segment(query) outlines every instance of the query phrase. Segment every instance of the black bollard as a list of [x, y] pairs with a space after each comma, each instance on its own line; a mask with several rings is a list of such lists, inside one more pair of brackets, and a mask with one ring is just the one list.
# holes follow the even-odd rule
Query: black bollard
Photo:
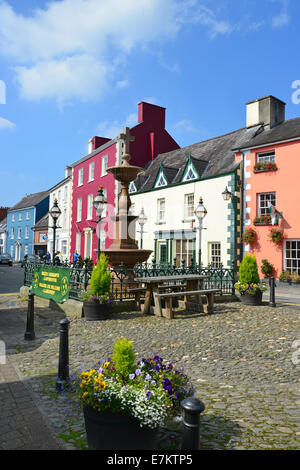
[[27, 340], [34, 340], [35, 338], [34, 325], [34, 295], [33, 293], [29, 293], [28, 297], [28, 301], [27, 318], [26, 331], [24, 335], [24, 339]]
[[69, 319], [64, 319], [60, 321], [60, 336], [59, 355], [58, 376], [56, 382], [56, 390], [61, 391], [68, 385], [69, 379], [69, 352], [68, 337]]
[[184, 411], [182, 444], [181, 450], [199, 450], [199, 443], [200, 421], [200, 413], [204, 411], [205, 406], [199, 399], [192, 397], [182, 400], [181, 405]]
[[270, 294], [270, 298], [269, 305], [272, 307], [276, 307], [275, 298], [275, 278], [273, 277], [272, 276], [269, 280]]

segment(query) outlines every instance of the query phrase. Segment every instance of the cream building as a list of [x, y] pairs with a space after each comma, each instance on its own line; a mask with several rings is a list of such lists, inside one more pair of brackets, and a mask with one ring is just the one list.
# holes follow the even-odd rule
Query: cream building
[[[167, 153], [158, 155], [138, 178], [130, 184], [130, 195], [132, 203], [131, 212], [138, 216], [143, 207], [147, 220], [143, 228], [143, 248], [153, 250], [153, 256], [158, 263], [170, 263], [178, 265], [184, 260], [186, 265], [201, 261], [203, 266], [211, 265], [218, 268], [221, 264], [225, 267], [237, 267], [242, 255], [240, 234], [241, 230], [240, 203], [241, 175], [240, 164], [235, 162], [235, 156], [233, 150], [249, 131], [244, 128], [234, 132]], [[199, 228], [199, 220], [194, 214], [201, 196], [207, 213], [203, 220], [201, 232]], [[136, 222], [136, 237], [140, 244], [140, 226]], [[223, 193], [227, 187], [229, 194], [229, 200], [224, 200]]]
[[[55, 246], [55, 250], [60, 252], [63, 260], [67, 259], [69, 261], [71, 256], [70, 249], [70, 235], [71, 213], [71, 202], [72, 180], [72, 170], [70, 167], [66, 167], [65, 172], [65, 178], [56, 185], [50, 190], [49, 205], [49, 211], [53, 206], [54, 200], [57, 199], [61, 214], [57, 221], [56, 239]], [[49, 251], [52, 257], [53, 241], [53, 219], [49, 214], [48, 236], [47, 251]]]

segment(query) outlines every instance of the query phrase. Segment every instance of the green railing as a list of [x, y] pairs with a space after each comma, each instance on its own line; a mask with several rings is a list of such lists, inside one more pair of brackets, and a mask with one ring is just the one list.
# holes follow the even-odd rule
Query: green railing
[[[113, 298], [117, 300], [134, 299], [134, 294], [129, 290], [138, 286], [138, 278], [174, 275], [191, 274], [200, 274], [206, 276], [202, 283], [202, 288], [215, 288], [220, 289], [222, 295], [231, 294], [235, 294], [235, 274], [233, 268], [224, 268], [222, 265], [217, 268], [210, 266], [205, 267], [193, 264], [185, 267], [184, 259], [179, 267], [174, 264], [157, 264], [154, 259], [151, 263], [136, 264], [133, 269], [128, 269], [121, 263], [119, 267], [110, 269], [112, 279], [111, 286], [111, 293]], [[70, 269], [70, 289], [69, 298], [80, 300], [80, 292], [88, 288], [92, 271], [91, 263], [87, 261], [80, 266], [66, 263], [60, 264], [55, 264], [55, 268], [66, 268]], [[24, 263], [24, 285], [31, 286], [33, 279], [33, 273], [35, 265], [49, 267], [54, 266], [50, 263], [46, 263], [42, 262], [38, 264]]]

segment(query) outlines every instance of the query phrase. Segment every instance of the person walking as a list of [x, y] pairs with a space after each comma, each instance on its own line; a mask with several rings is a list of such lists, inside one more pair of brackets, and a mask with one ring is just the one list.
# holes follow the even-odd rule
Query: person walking
[[73, 262], [74, 264], [78, 261], [79, 255], [76, 249], [72, 256], [73, 258]]

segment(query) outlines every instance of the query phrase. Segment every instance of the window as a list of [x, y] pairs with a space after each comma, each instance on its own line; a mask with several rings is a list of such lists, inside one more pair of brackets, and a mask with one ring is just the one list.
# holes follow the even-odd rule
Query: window
[[187, 219], [191, 219], [194, 215], [194, 194], [186, 194], [184, 197], [184, 218]]
[[78, 232], [76, 234], [76, 250], [78, 253], [79, 255], [81, 251], [81, 234], [82, 233]]
[[22, 228], [18, 227], [18, 239], [21, 239], [21, 229]]
[[22, 214], [20, 211], [18, 218], [19, 221], [22, 221]]
[[24, 255], [28, 255], [28, 246], [27, 243], [24, 247]]
[[91, 162], [89, 165], [89, 181], [93, 181], [94, 179], [94, 162]]
[[77, 201], [77, 221], [81, 221], [82, 217], [82, 198], [78, 198]]
[[257, 156], [257, 163], [275, 163], [275, 152], [273, 151], [271, 152], [259, 154]]
[[86, 230], [85, 233], [85, 250], [84, 257], [87, 258], [92, 258], [92, 231], [90, 230]]
[[165, 199], [158, 199], [157, 203], [157, 207], [158, 211], [157, 214], [157, 221], [160, 222], [164, 222], [165, 220]]
[[166, 186], [167, 184], [167, 182], [164, 175], [162, 171], [160, 171], [157, 181], [155, 185], [155, 188], [162, 187], [162, 186]]
[[198, 178], [198, 176], [195, 171], [192, 165], [193, 164], [190, 164], [187, 169], [186, 173], [183, 179], [184, 183], [186, 181], [192, 180]]
[[162, 264], [166, 264], [168, 260], [167, 253], [167, 247], [166, 243], [159, 243], [159, 247], [158, 251], [159, 255], [159, 263]]
[[80, 168], [78, 171], [78, 186], [81, 186], [83, 183], [83, 168]]
[[41, 243], [45, 243], [47, 241], [47, 237], [48, 238], [46, 233], [42, 232], [40, 233], [39, 234], [39, 242]]
[[106, 172], [108, 165], [108, 155], [106, 155], [102, 157], [102, 163], [101, 172], [101, 176], [105, 176], [107, 174], [107, 170]]
[[67, 256], [67, 240], [62, 240], [61, 245], [61, 252], [63, 256]]
[[258, 194], [258, 203], [257, 212], [258, 216], [268, 215], [270, 211], [269, 210], [269, 203], [271, 203], [275, 208], [276, 206], [276, 193], [274, 192], [272, 193], [264, 193]]
[[209, 264], [214, 268], [219, 268], [221, 264], [221, 244], [218, 242], [209, 242]]
[[189, 266], [191, 264], [191, 260], [193, 257], [193, 240], [183, 239], [178, 239], [180, 240], [175, 240], [175, 248], [176, 262], [176, 266], [181, 266], [182, 259], [183, 260], [185, 261], [185, 266]]
[[29, 237], [29, 228], [27, 225], [25, 228], [25, 238], [28, 239]]
[[288, 270], [291, 274], [294, 272], [300, 275], [300, 239], [297, 239], [293, 240], [285, 240], [284, 261], [284, 266], [285, 270]]
[[10, 238], [13, 239], [14, 239], [14, 227], [12, 227], [11, 230]]
[[14, 247], [15, 246], [11, 245], [10, 250], [11, 257], [13, 257], [14, 251]]
[[12, 220], [14, 223], [15, 219], [15, 214], [12, 214]]
[[129, 185], [129, 193], [133, 193], [137, 191], [135, 184], [132, 180]]
[[93, 194], [89, 194], [87, 200], [87, 219], [92, 219], [93, 209]]
[[30, 218], [30, 213], [28, 210], [26, 213], [26, 220], [29, 220]]

